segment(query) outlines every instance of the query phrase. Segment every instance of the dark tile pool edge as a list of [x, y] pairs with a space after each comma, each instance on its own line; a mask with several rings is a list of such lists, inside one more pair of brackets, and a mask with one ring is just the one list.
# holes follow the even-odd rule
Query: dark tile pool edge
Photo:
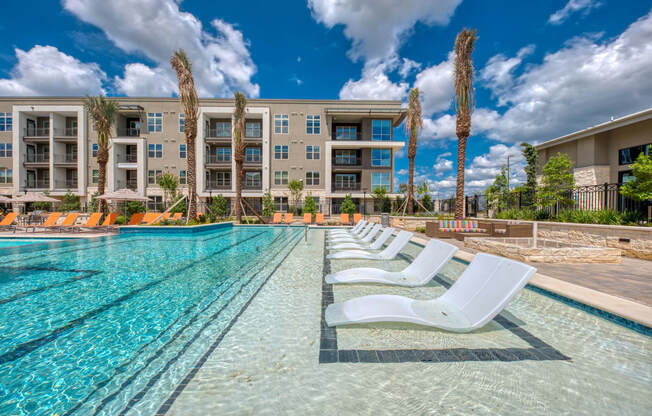
[[121, 234], [191, 234], [215, 230], [215, 229], [231, 227], [234, 225], [233, 222], [223, 222], [221, 223], [196, 225], [194, 226], [123, 226], [119, 227], [119, 233]]

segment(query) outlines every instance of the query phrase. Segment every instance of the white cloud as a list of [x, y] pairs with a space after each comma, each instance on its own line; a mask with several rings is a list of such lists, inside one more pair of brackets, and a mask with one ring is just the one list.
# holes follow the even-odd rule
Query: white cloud
[[438, 177], [445, 172], [449, 171], [453, 169], [453, 161], [446, 158], [452, 156], [452, 152], [446, 152], [437, 156], [435, 163], [432, 167]]
[[11, 72], [11, 79], [0, 79], [0, 96], [35, 96], [39, 95], [50, 96], [77, 96], [89, 94], [94, 95], [104, 92], [102, 85], [107, 75], [94, 63], [84, 63], [75, 58], [60, 51], [56, 47], [35, 45], [29, 52], [16, 48], [15, 51], [18, 62]]
[[396, 172], [398, 176], [399, 175], [407, 175], [409, 173], [408, 169], [401, 169]]
[[125, 65], [124, 78], [116, 76], [114, 80], [117, 90], [129, 96], [171, 96], [177, 92], [178, 84], [173, 81], [168, 74], [160, 68], [152, 68], [140, 63]]
[[[249, 54], [248, 45], [241, 32], [232, 25], [219, 19], [210, 22], [215, 34], [204, 30], [200, 21], [194, 15], [179, 10], [179, 1], [169, 0], [116, 0], [101, 2], [89, 0], [63, 0], [64, 8], [82, 20], [99, 27], [116, 46], [127, 52], [141, 54], [154, 61], [156, 65], [151, 71], [159, 76], [164, 76], [176, 83], [176, 77], [168, 62], [175, 49], [183, 48], [193, 64], [193, 71], [198, 92], [201, 96], [229, 96], [236, 90], [241, 90], [251, 97], [259, 97], [260, 87], [250, 80], [257, 70]], [[134, 68], [125, 69], [126, 77], [118, 81], [118, 85], [128, 85], [130, 81], [126, 76], [134, 76]], [[144, 95], [153, 95], [157, 93], [167, 93], [167, 88], [159, 88]], [[139, 66], [138, 73], [142, 75], [146, 72]]]
[[454, 54], [452, 51], [448, 56], [447, 60], [435, 65], [429, 67], [417, 74], [414, 86], [420, 89], [423, 105], [423, 113], [424, 117], [430, 117], [435, 113], [447, 110], [451, 105], [451, 101], [454, 95], [453, 72], [454, 66]]
[[[524, 58], [534, 52], [535, 46], [530, 45], [520, 49], [515, 57], [509, 58], [502, 54], [498, 54], [490, 58], [486, 65], [480, 73], [479, 79], [485, 82], [488, 87], [492, 90], [494, 96], [498, 95], [513, 85], [513, 70], [521, 64]], [[499, 105], [504, 105], [504, 103], [499, 99]]]
[[401, 100], [406, 96], [409, 84], [406, 82], [395, 83], [391, 81], [386, 73], [387, 64], [379, 64], [375, 66], [366, 67], [363, 71], [361, 79], [357, 80], [349, 79], [341, 89], [339, 95], [341, 99], [370, 99], [393, 100]]
[[558, 10], [552, 14], [549, 18], [548, 23], [558, 25], [564, 22], [570, 15], [579, 11], [583, 11], [583, 14], [587, 14], [593, 9], [600, 7], [603, 3], [601, 1], [591, 0], [569, 0], [567, 4], [563, 8]]
[[406, 35], [418, 21], [430, 25], [447, 25], [456, 8], [462, 0], [405, 0], [398, 2], [394, 0], [376, 0], [372, 2], [365, 0], [309, 0], [308, 5], [315, 20], [330, 28], [340, 24], [344, 25], [344, 35], [353, 42], [348, 56], [355, 61], [362, 57], [366, 60], [385, 59], [396, 55], [400, 46]]
[[402, 61], [399, 67], [398, 72], [402, 79], [405, 79], [412, 71], [421, 69], [422, 64], [407, 58], [402, 58]]

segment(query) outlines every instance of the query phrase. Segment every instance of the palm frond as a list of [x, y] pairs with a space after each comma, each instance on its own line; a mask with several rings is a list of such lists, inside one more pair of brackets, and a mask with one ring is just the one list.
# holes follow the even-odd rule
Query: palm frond
[[454, 108], [457, 113], [470, 113], [475, 105], [473, 87], [472, 83], [473, 79], [473, 68], [471, 56], [474, 48], [474, 44], [477, 38], [477, 30], [463, 29], [458, 35], [455, 42], [455, 91]]

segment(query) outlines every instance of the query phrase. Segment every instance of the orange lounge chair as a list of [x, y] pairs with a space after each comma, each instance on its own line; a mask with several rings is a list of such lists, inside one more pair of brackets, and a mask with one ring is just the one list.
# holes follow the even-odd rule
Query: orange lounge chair
[[355, 213], [353, 216], [353, 220], [354, 224], [357, 224], [362, 219], [362, 215], [359, 213]]
[[9, 212], [0, 222], [0, 229], [15, 229], [15, 227], [13, 224], [14, 220], [15, 221], [19, 214], [15, 212]]
[[181, 220], [181, 218], [183, 214], [182, 212], [177, 212], [172, 216], [171, 221], [177, 221]]
[[324, 223], [324, 217], [323, 213], [317, 213], [315, 222], [320, 225]]
[[161, 215], [161, 213], [157, 212], [148, 212], [150, 213], [145, 213], [143, 218], [142, 221], [143, 222], [147, 225], [151, 225], [155, 219]]
[[311, 224], [312, 222], [312, 215], [311, 213], [308, 213], [304, 214], [303, 220], [305, 224]]
[[60, 233], [61, 232], [66, 228], [70, 229], [74, 231], [74, 225], [79, 215], [79, 213], [69, 213], [64, 219], [62, 223], [58, 225], [58, 229]]
[[293, 214], [289, 213], [288, 212], [285, 216], [284, 222], [287, 224], [290, 224], [293, 220]]
[[114, 224], [119, 215], [118, 213], [110, 213], [106, 216], [105, 220], [99, 228], [103, 228], [108, 232], [110, 228], [115, 228]]
[[160, 223], [162, 221], [168, 220], [170, 217], [171, 213], [167, 212], [160, 216], [160, 218], [153, 223], [155, 224]]
[[341, 224], [349, 224], [349, 214], [347, 214], [343, 213], [342, 215], [341, 213]]
[[53, 229], [51, 228], [56, 227], [56, 224], [62, 213], [58, 212], [53, 212], [55, 213], [50, 213], [49, 215], [44, 222], [44, 223], [40, 225], [30, 226], [27, 228], [32, 228], [32, 231], [36, 231], [36, 228], [49, 229]]
[[145, 214], [143, 213], [134, 213], [131, 218], [127, 225], [139, 225], [141, 221], [142, 221]]
[[92, 213], [87, 220], [86, 223], [78, 225], [74, 225], [75, 229], [80, 230], [83, 228], [94, 228], [98, 227], [99, 222], [103, 214], [100, 212], [96, 213]]
[[196, 215], [196, 220], [199, 221], [201, 216], [205, 216], [204, 215], [203, 213], [199, 213], [199, 211]]
[[282, 222], [282, 213], [274, 213], [272, 223], [274, 224], [278, 224]]

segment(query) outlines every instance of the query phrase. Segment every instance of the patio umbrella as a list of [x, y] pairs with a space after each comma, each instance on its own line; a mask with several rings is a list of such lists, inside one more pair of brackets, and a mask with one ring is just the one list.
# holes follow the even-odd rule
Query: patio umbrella
[[[124, 202], [129, 201], [134, 201], [145, 202], [150, 201], [148, 197], [141, 195], [129, 189], [120, 189], [113, 192], [106, 193], [95, 198], [110, 201], [120, 201]], [[126, 217], [126, 203], [124, 208], [125, 212], [125, 219]]]
[[0, 203], [10, 203], [14, 202], [14, 200], [10, 198], [0, 195]]
[[38, 192], [27, 192], [23, 195], [19, 196], [12, 199], [11, 202], [18, 203], [43, 202], [60, 202], [59, 200], [48, 196], [42, 193]]

